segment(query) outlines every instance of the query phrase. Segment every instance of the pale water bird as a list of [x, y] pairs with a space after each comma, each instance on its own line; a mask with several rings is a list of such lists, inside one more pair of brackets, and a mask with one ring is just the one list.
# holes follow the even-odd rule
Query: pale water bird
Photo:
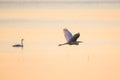
[[16, 44], [12, 46], [14, 47], [23, 47], [23, 43], [24, 39], [21, 39], [21, 44]]
[[69, 30], [65, 28], [64, 30], [63, 28], [64, 35], [67, 41], [66, 43], [60, 44], [57, 46], [67, 45], [65, 44], [74, 45], [80, 45], [78, 44], [83, 42], [81, 41], [77, 41], [78, 37], [79, 39], [80, 33], [77, 33], [72, 36], [72, 34]]

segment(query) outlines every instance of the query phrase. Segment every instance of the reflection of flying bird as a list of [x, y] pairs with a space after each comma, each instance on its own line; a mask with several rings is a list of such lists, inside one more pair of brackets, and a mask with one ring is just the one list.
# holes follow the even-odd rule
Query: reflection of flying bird
[[25, 39], [21, 39], [21, 44], [16, 44], [12, 46], [14, 47], [23, 47], [23, 40]]
[[65, 28], [64, 30], [63, 28], [64, 35], [67, 41], [66, 43], [60, 44], [57, 46], [67, 45], [65, 44], [74, 45], [80, 45], [78, 44], [83, 42], [81, 41], [77, 41], [78, 37], [79, 39], [80, 33], [77, 33], [72, 36], [72, 34], [69, 30]]

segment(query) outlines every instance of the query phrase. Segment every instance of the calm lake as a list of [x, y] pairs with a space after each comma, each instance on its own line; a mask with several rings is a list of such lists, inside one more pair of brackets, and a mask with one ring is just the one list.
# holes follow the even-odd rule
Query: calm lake
[[[63, 1], [42, 1], [44, 2], [36, 1], [10, 1], [0, 1], [0, 30], [1, 34], [0, 35], [0, 80], [120, 80], [120, 2], [80, 2], [74, 2], [76, 1], [71, 2], [62, 0]], [[67, 28], [74, 34], [80, 31], [80, 36], [78, 41], [84, 41], [77, 46], [76, 45], [72, 45], [58, 46], [58, 44], [66, 42], [63, 32], [63, 28]], [[20, 41], [23, 37], [24, 41], [24, 48], [18, 48], [12, 47], [12, 45], [20, 43]]]

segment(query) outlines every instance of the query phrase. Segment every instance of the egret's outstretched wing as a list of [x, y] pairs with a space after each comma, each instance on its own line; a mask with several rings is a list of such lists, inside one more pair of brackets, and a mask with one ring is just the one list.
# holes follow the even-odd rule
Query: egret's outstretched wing
[[68, 41], [70, 42], [74, 42], [79, 38], [80, 34], [81, 33], [77, 33]]
[[67, 41], [68, 43], [71, 38], [72, 38], [72, 34], [68, 29], [64, 28], [66, 29], [63, 29], [64, 35]]

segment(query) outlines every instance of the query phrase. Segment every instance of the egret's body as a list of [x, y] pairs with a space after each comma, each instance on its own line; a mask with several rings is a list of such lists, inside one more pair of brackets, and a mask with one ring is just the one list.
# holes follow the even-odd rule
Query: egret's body
[[58, 45], [60, 46], [68, 44], [71, 45], [80, 45], [78, 44], [83, 42], [81, 41], [77, 41], [78, 37], [79, 39], [80, 33], [76, 33], [76, 34], [72, 36], [72, 33], [67, 29], [63, 29], [64, 35], [67, 41], [66, 43], [60, 44]]
[[12, 46], [14, 47], [23, 47], [23, 40], [25, 39], [21, 39], [21, 44], [16, 44]]

